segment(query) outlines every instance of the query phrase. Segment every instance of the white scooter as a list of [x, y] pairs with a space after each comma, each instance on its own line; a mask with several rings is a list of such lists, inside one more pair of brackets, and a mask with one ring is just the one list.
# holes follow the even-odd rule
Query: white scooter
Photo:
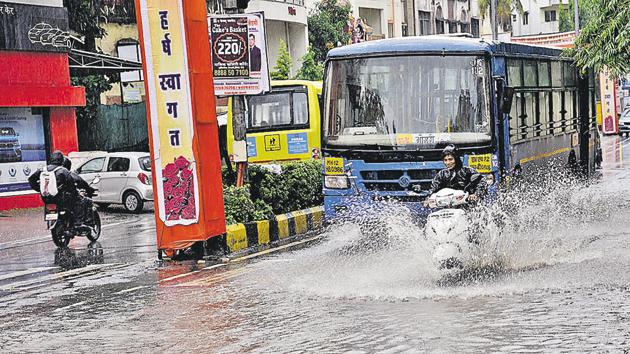
[[425, 238], [433, 243], [433, 261], [440, 271], [446, 273], [454, 273], [470, 266], [479, 250], [479, 243], [471, 237], [470, 222], [465, 210], [460, 207], [466, 205], [469, 194], [463, 191], [445, 188], [431, 195], [428, 199], [428, 208], [437, 209], [429, 214], [425, 225]]

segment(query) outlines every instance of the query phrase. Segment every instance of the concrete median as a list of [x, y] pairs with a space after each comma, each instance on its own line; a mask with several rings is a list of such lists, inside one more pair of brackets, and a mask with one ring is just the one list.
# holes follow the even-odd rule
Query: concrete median
[[298, 239], [302, 236], [304, 236], [323, 227], [324, 215], [323, 207], [320, 206], [280, 215], [276, 215], [273, 219], [253, 222], [235, 224], [227, 226], [227, 232], [225, 238], [225, 248], [230, 254], [235, 253], [241, 253], [276, 247], [286, 242]]

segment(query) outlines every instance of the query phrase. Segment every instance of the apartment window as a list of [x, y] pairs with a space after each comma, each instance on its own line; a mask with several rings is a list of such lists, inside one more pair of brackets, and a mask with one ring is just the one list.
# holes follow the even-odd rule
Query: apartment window
[[445, 27], [444, 20], [436, 20], [436, 34], [444, 34], [445, 32]]
[[449, 33], [458, 33], [458, 25], [457, 21], [448, 21]]
[[471, 18], [471, 33], [473, 36], [474, 37], [479, 38], [480, 36], [479, 23], [479, 19], [473, 18]]
[[512, 14], [512, 22], [517, 22], [517, 16], [516, 14]]
[[418, 15], [419, 20], [418, 24], [419, 30], [419, 35], [427, 35], [432, 34], [431, 31], [431, 24], [430, 20], [431, 16], [430, 12], [424, 11], [419, 11], [419, 17]]
[[552, 22], [556, 21], [556, 11], [554, 10], [549, 10], [544, 12], [545, 16], [545, 22]]
[[436, 17], [436, 34], [444, 34], [445, 32], [445, 23], [441, 6], [437, 6], [435, 17]]
[[[529, 14], [527, 11], [523, 13], [523, 25], [528, 25], [528, 18]], [[515, 14], [514, 16], [516, 16]]]

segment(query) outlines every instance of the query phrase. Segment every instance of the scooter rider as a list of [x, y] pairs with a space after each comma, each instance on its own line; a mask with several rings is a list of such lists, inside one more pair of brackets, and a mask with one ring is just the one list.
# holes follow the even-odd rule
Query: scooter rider
[[[458, 190], [462, 190], [469, 193], [468, 200], [472, 202], [479, 201], [486, 194], [487, 186], [483, 175], [479, 174], [475, 169], [469, 167], [463, 166], [457, 147], [453, 145], [448, 145], [442, 152], [442, 159], [446, 168], [437, 173], [433, 180], [429, 193], [433, 194], [444, 188], [449, 188]], [[428, 201], [425, 201], [425, 206], [427, 205]]]

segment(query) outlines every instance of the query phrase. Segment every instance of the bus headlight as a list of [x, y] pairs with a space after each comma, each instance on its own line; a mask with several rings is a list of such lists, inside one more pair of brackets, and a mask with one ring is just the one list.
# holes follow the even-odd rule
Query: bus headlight
[[491, 174], [486, 174], [486, 181], [489, 186], [493, 185], [495, 182], [495, 177], [493, 173], [489, 173]]
[[347, 189], [349, 186], [349, 182], [347, 176], [343, 175], [328, 175], [324, 176], [324, 185], [326, 188], [333, 189]]

